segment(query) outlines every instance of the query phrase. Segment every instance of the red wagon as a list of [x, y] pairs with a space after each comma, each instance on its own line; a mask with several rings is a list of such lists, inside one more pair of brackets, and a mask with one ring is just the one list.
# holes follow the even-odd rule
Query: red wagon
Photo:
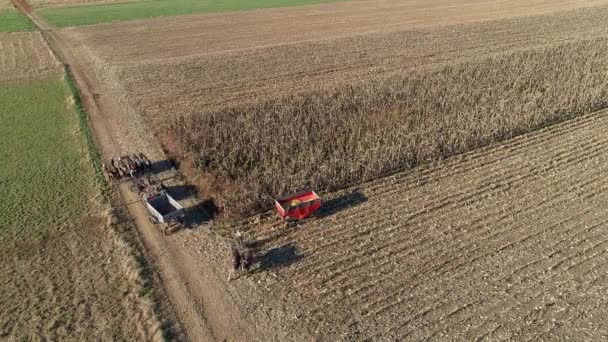
[[280, 217], [284, 219], [300, 220], [306, 218], [322, 206], [322, 199], [313, 191], [306, 191], [275, 200], [275, 206]]

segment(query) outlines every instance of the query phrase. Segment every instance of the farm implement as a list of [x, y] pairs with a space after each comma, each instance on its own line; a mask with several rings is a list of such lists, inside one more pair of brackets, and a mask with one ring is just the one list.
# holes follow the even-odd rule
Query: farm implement
[[133, 183], [130, 190], [138, 193], [141, 197], [146, 208], [150, 222], [159, 226], [162, 232], [166, 235], [175, 232], [181, 228], [185, 214], [182, 206], [170, 195], [166, 186], [162, 183], [155, 185], [148, 179], [138, 178], [133, 178]]
[[313, 190], [299, 193], [276, 199], [274, 203], [277, 210], [278, 214], [283, 220], [292, 221], [305, 219], [322, 206], [322, 200]]
[[130, 181], [129, 189], [140, 196], [146, 208], [150, 222], [159, 226], [161, 230], [165, 235], [177, 231], [182, 225], [184, 217], [184, 209], [169, 193], [167, 187], [161, 182], [152, 180], [152, 163], [145, 153], [139, 153], [129, 154], [122, 156], [116, 156], [109, 160], [103, 163], [103, 171], [104, 175], [109, 182], [125, 180]]

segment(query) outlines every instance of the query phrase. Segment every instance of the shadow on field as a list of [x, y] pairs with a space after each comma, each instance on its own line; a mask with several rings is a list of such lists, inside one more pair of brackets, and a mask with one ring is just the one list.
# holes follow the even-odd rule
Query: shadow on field
[[270, 249], [261, 255], [258, 256], [259, 265], [262, 270], [267, 270], [278, 269], [292, 265], [300, 261], [303, 257], [303, 255], [299, 253], [297, 247], [292, 244], [287, 244], [287, 245]]
[[167, 186], [167, 190], [170, 195], [176, 200], [179, 201], [195, 197], [196, 195], [196, 189], [194, 186], [190, 185], [176, 185], [174, 186]]
[[176, 164], [173, 160], [155, 160], [157, 161], [152, 161], [151, 172], [153, 174], [161, 174], [172, 169], [177, 169], [177, 165]]
[[351, 192], [329, 200], [325, 202], [321, 208], [317, 212], [315, 216], [321, 218], [330, 216], [335, 214], [341, 211], [346, 210], [359, 205], [366, 202], [369, 199], [358, 189]]
[[215, 218], [218, 212], [218, 209], [213, 199], [208, 199], [198, 203], [195, 205], [185, 209], [184, 226], [187, 228], [193, 228], [199, 225], [210, 221]]

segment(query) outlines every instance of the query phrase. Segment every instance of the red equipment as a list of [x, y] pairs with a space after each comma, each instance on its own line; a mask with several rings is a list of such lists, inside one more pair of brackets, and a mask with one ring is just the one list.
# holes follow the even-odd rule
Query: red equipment
[[300, 220], [306, 218], [322, 206], [322, 199], [313, 191], [307, 191], [288, 196], [275, 200], [275, 206], [279, 215], [284, 219]]

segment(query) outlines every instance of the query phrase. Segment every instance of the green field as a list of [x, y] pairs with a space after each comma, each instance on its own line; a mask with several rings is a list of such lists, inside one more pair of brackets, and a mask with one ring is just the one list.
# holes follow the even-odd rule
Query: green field
[[87, 208], [90, 196], [95, 191], [93, 170], [87, 164], [83, 140], [73, 111], [68, 110], [66, 99], [69, 95], [69, 90], [63, 79], [56, 77], [51, 79], [24, 83], [0, 84], [0, 123], [0, 137], [0, 179], [2, 183], [2, 199], [0, 203], [0, 239], [17, 237], [34, 233], [45, 235], [48, 227], [79, 220]]
[[29, 19], [25, 15], [15, 10], [10, 9], [6, 10], [0, 10], [0, 32], [9, 32], [26, 31], [33, 30], [33, 25]]
[[56, 27], [63, 27], [94, 24], [99, 23], [149, 18], [156, 17], [206, 13], [236, 11], [264, 8], [280, 7], [324, 3], [341, 1], [343, 0], [225, 0], [221, 1], [215, 0], [153, 0], [139, 2], [98, 5], [91, 5], [72, 7], [64, 7], [44, 8], [37, 11]]
[[4, 276], [0, 285], [0, 340], [18, 341], [27, 340], [69, 340], [78, 341], [101, 340], [136, 341], [145, 339], [136, 327], [138, 316], [133, 312], [145, 312], [148, 301], [140, 296], [145, 285], [144, 281], [134, 281], [128, 274], [136, 271], [134, 255], [122, 242], [117, 244], [114, 227], [109, 226], [107, 207], [101, 195], [98, 174], [92, 163], [96, 158], [87, 119], [76, 101], [66, 79], [57, 76], [44, 80], [0, 83], [0, 261], [0, 273]]

